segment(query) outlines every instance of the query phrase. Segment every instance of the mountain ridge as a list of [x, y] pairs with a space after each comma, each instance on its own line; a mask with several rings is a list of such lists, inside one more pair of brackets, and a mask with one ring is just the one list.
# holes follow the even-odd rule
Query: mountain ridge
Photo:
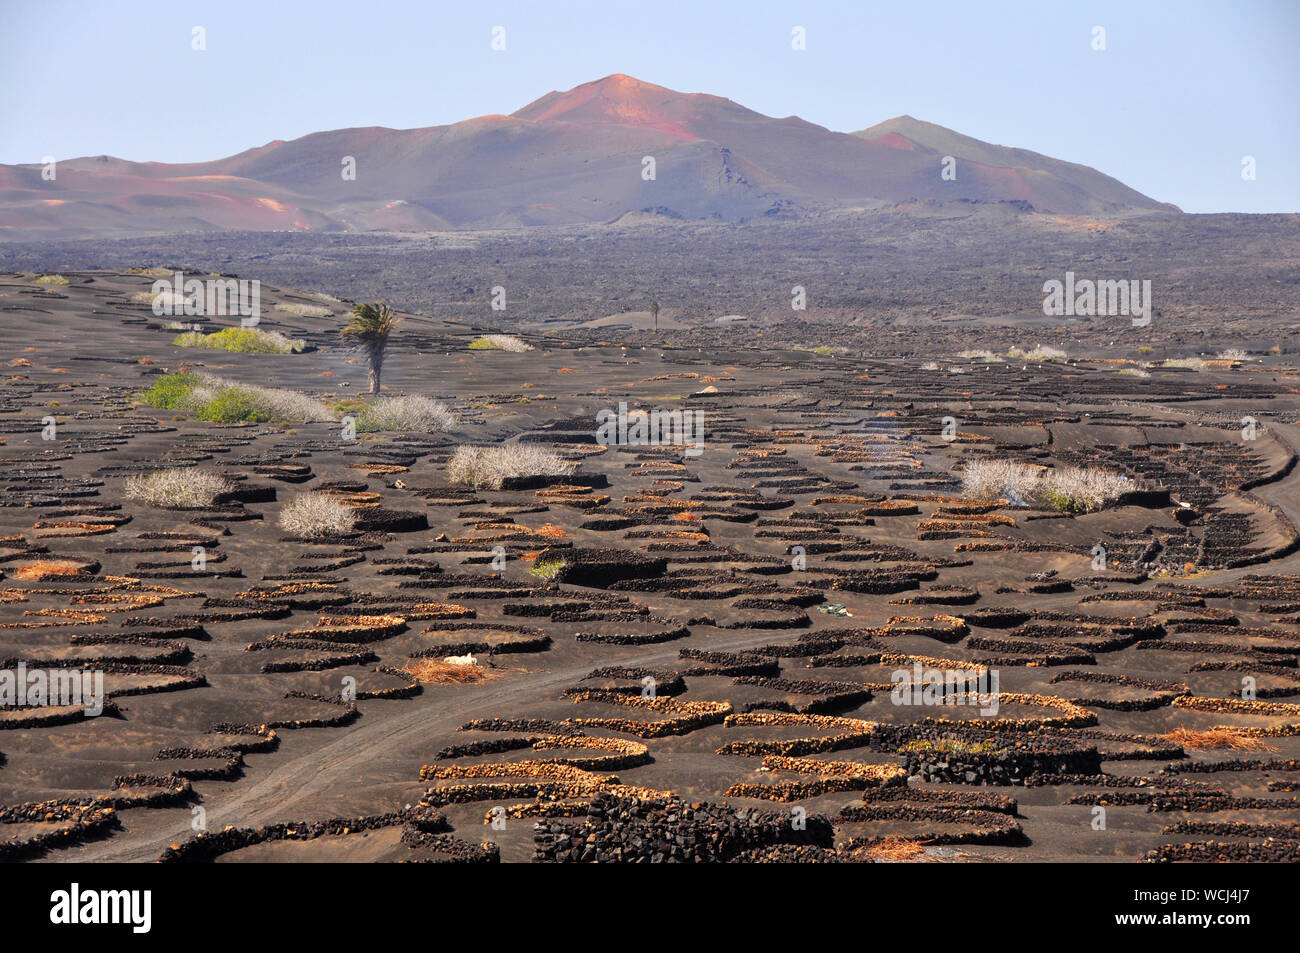
[[[44, 179], [41, 165], [0, 166], [0, 234], [6, 237], [222, 229], [372, 230], [413, 231], [608, 222], [644, 209], [659, 208], [684, 218], [741, 221], [764, 214], [798, 214], [831, 208], [884, 206], [911, 201], [1018, 202], [1043, 213], [1082, 215], [1177, 211], [1092, 168], [1013, 147], [995, 145], [904, 115], [852, 133], [835, 132], [796, 116], [773, 118], [711, 93], [683, 93], [618, 73], [562, 91], [553, 89], [512, 113], [478, 116], [445, 125], [404, 129], [370, 126], [320, 131], [290, 140], [277, 139], [220, 159], [176, 164], [85, 156], [59, 162], [54, 182]], [[945, 156], [955, 160], [955, 178], [940, 176]], [[356, 178], [345, 176], [350, 161]]]

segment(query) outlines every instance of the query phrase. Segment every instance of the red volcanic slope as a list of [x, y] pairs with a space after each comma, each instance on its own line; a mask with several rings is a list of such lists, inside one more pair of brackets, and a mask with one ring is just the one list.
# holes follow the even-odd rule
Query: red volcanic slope
[[[0, 166], [0, 237], [226, 229], [430, 230], [611, 221], [637, 210], [657, 208], [685, 218], [743, 219], [764, 214], [797, 214], [835, 207], [868, 207], [920, 200], [1017, 201], [1054, 214], [1110, 214], [1171, 209], [1090, 168], [1020, 150], [996, 146], [905, 116], [853, 134], [837, 133], [795, 117], [771, 118], [716, 95], [682, 93], [618, 74], [565, 91], [548, 93], [509, 116], [491, 115], [444, 126], [400, 130], [372, 127], [329, 131], [261, 146], [217, 161], [185, 164], [139, 163], [103, 156], [61, 161], [55, 182], [43, 180], [40, 165]], [[959, 172], [952, 182], [939, 176], [943, 156], [955, 156]], [[355, 162], [355, 179], [340, 175], [346, 156]], [[642, 176], [646, 155], [654, 158], [655, 177]]]

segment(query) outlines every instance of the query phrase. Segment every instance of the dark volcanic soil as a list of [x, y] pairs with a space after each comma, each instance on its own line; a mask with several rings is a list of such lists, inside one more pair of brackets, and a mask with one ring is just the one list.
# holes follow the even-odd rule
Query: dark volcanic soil
[[[834, 346], [856, 355], [940, 357], [951, 352], [954, 334], [1000, 350], [1046, 342], [1078, 353], [1133, 357], [1138, 347], [1154, 347], [1159, 357], [1215, 352], [1228, 347], [1300, 350], [1300, 215], [1146, 215], [1115, 219], [1055, 216], [1029, 211], [1013, 203], [948, 202], [753, 220], [742, 225], [648, 217], [643, 223], [424, 234], [205, 233], [149, 238], [0, 244], [0, 269], [49, 271], [146, 266], [215, 271], [362, 300], [383, 298], [408, 311], [506, 331], [558, 329], [580, 341], [595, 341], [604, 330], [582, 327], [593, 322], [620, 330], [624, 342], [655, 344], [648, 308], [652, 300], [661, 303], [660, 322], [678, 346], [704, 346], [721, 341], [751, 346]], [[1136, 328], [1126, 315], [1047, 319], [1042, 311], [1044, 281], [1063, 280], [1067, 270], [1090, 280], [1150, 280], [1154, 306], [1151, 325]], [[738, 315], [760, 326], [732, 327], [722, 338], [715, 322]], [[804, 288], [804, 309], [794, 310], [794, 287]], [[503, 288], [504, 310], [493, 310], [494, 292]]]
[[[151, 275], [62, 271], [68, 285], [34, 284], [32, 273], [0, 276], [5, 373], [0, 392], [0, 653], [6, 665], [103, 667], [116, 710], [96, 719], [45, 709], [0, 712], [1, 856], [68, 860], [197, 859], [250, 860], [486, 860], [533, 860], [535, 819], [582, 844], [605, 816], [657, 830], [676, 809], [625, 807], [621, 799], [679, 797], [757, 811], [725, 859], [759, 859], [793, 849], [860, 861], [884, 835], [925, 842], [922, 859], [1029, 861], [1212, 857], [1271, 860], [1296, 857], [1300, 755], [1300, 555], [1296, 555], [1300, 372], [1289, 355], [1260, 352], [1194, 367], [1139, 366], [1161, 354], [1050, 360], [958, 358], [958, 350], [1006, 347], [975, 327], [914, 356], [826, 357], [720, 333], [663, 346], [643, 332], [525, 332], [529, 353], [470, 350], [471, 324], [408, 314], [388, 351], [385, 390], [440, 398], [460, 417], [450, 433], [380, 433], [345, 441], [339, 423], [218, 425], [138, 400], [159, 374], [187, 367], [336, 400], [364, 397], [365, 367], [338, 342], [345, 302], [263, 287], [263, 325], [314, 346], [304, 354], [260, 355], [177, 348], [143, 299]], [[1155, 490], [1087, 515], [961, 500], [960, 467], [978, 457], [1107, 468]], [[457, 445], [544, 442], [578, 465], [567, 487], [469, 491], [448, 485], [446, 461]], [[705, 414], [705, 452], [595, 444], [596, 415], [623, 402], [633, 409], [688, 409]], [[244, 501], [194, 510], [155, 509], [123, 495], [127, 477], [175, 465], [217, 469], [236, 481]], [[891, 676], [922, 668], [997, 670], [1002, 696], [996, 717], [972, 707], [893, 703]], [[326, 543], [289, 539], [275, 520], [295, 493], [332, 487], [357, 506], [363, 530]], [[403, 665], [470, 651], [492, 676], [476, 684], [415, 684]], [[1223, 726], [1258, 750], [1182, 747], [1162, 734]], [[552, 558], [570, 566], [551, 584], [527, 570]], [[810, 819], [805, 840], [781, 832], [796, 807]], [[328, 317], [299, 317], [282, 304], [327, 308]], [[707, 831], [726, 827], [719, 811], [691, 821]], [[197, 827], [246, 831], [193, 840]]]

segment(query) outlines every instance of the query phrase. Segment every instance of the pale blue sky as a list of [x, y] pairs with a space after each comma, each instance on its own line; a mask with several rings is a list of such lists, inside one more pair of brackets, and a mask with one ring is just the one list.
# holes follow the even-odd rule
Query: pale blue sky
[[[677, 90], [720, 94], [770, 116], [800, 116], [838, 131], [853, 131], [904, 112], [982, 139], [1093, 166], [1154, 197], [1192, 211], [1300, 211], [1300, 0], [1142, 0], [925, 2], [698, 2], [386, 2], [379, 0], [160, 2], [137, 0], [0, 0], [0, 163], [106, 154], [137, 160], [192, 161], [221, 157], [276, 139], [347, 126], [418, 127], [515, 110], [543, 94], [621, 71]], [[1242, 181], [1241, 160], [1249, 154], [1257, 160], [1257, 181]], [[791, 29], [806, 27], [807, 51], [791, 50]], [[491, 29], [505, 26], [507, 50], [491, 50]], [[191, 50], [193, 26], [206, 28], [206, 51]], [[1093, 26], [1106, 28], [1106, 51], [1091, 49]]]

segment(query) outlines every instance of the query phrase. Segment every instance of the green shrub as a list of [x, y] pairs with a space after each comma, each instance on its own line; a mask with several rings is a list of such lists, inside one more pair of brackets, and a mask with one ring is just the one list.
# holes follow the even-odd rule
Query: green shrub
[[153, 385], [143, 396], [144, 401], [151, 406], [162, 409], [181, 409], [199, 381], [198, 375], [191, 373], [174, 373], [158, 378]]
[[1042, 503], [1064, 513], [1081, 514], [1089, 511], [1088, 505], [1084, 500], [1073, 497], [1065, 491], [1060, 489], [1050, 488], [1041, 491], [1040, 497]]
[[540, 560], [527, 570], [533, 576], [549, 581], [553, 579], [563, 569], [565, 564], [564, 560], [557, 558]]
[[292, 340], [276, 332], [268, 332], [255, 328], [231, 327], [206, 336], [200, 332], [187, 332], [176, 337], [172, 343], [181, 347], [206, 347], [241, 353], [283, 354], [301, 352], [306, 344], [301, 340]]
[[250, 422], [256, 423], [270, 421], [272, 417], [262, 410], [255, 396], [251, 393], [239, 388], [229, 388], [218, 392], [214, 397], [199, 408], [196, 415], [197, 419], [209, 422], [229, 423]]
[[145, 403], [160, 409], [194, 411], [198, 420], [223, 423], [254, 422], [307, 423], [328, 421], [336, 418], [329, 407], [319, 399], [294, 391], [239, 383], [206, 374], [192, 373], [176, 373], [161, 377], [141, 396]]
[[68, 285], [70, 280], [60, 275], [44, 275], [35, 279], [35, 283], [43, 285]]
[[369, 411], [369, 405], [366, 401], [355, 398], [346, 398], [332, 403], [331, 408], [337, 418], [350, 415], [359, 418]]

